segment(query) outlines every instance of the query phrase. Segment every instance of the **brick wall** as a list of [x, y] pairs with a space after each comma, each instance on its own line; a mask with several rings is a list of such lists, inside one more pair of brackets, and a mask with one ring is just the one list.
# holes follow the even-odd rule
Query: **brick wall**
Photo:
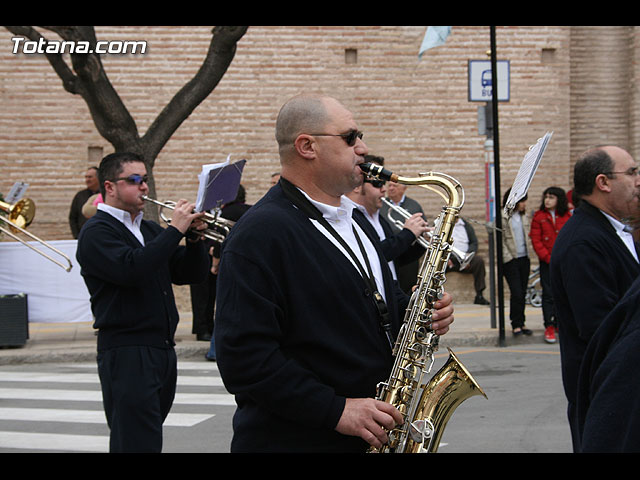
[[[217, 88], [187, 119], [158, 156], [154, 171], [158, 198], [176, 200], [180, 197], [196, 200], [197, 177], [201, 164], [247, 158], [243, 180], [250, 204], [258, 200], [269, 187], [270, 174], [279, 168], [273, 131], [275, 118], [283, 101], [302, 91], [319, 91], [335, 96], [354, 111], [371, 152], [385, 157], [390, 168], [407, 177], [428, 170], [442, 171], [457, 177], [465, 187], [467, 201], [462, 215], [485, 222], [485, 137], [477, 133], [477, 103], [467, 101], [467, 64], [469, 59], [486, 59], [490, 47], [489, 26], [454, 26], [447, 43], [416, 57], [426, 29], [420, 26], [261, 26], [251, 27], [239, 43], [235, 59]], [[578, 27], [556, 26], [497, 26], [497, 57], [510, 61], [511, 101], [499, 105], [500, 137], [501, 193], [512, 184], [528, 147], [549, 130], [555, 134], [530, 189], [530, 209], [537, 207], [542, 190], [553, 183], [569, 190], [573, 160], [587, 145], [611, 138], [637, 154], [639, 32], [633, 27]], [[83, 186], [83, 171], [113, 149], [98, 135], [82, 99], [66, 92], [43, 55], [12, 54], [11, 33], [0, 28], [0, 191], [6, 194], [15, 181], [29, 182], [28, 196], [34, 199], [39, 209], [30, 231], [47, 240], [71, 238], [66, 218], [71, 197]], [[108, 74], [137, 123], [141, 135], [171, 97], [196, 72], [208, 48], [211, 27], [100, 27], [95, 28], [99, 40], [146, 40], [149, 46], [145, 55], [104, 55], [103, 60]], [[425, 189], [410, 186], [409, 195], [418, 200], [432, 219], [440, 209], [440, 200]], [[487, 258], [487, 235], [483, 226], [477, 225], [482, 254]]]

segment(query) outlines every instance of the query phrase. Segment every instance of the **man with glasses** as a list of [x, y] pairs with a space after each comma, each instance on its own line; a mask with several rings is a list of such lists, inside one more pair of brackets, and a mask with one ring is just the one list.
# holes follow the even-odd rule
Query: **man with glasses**
[[[191, 229], [202, 229], [206, 226], [200, 219], [202, 214], [193, 212], [194, 205], [184, 200], [177, 201], [170, 226], [165, 229], [156, 223], [142, 219], [145, 202], [141, 197], [148, 194], [146, 167], [139, 156], [131, 153], [115, 153], [104, 157], [99, 168], [100, 189], [104, 200], [93, 217], [87, 221], [79, 236], [76, 256], [91, 297], [91, 303], [97, 329], [98, 371], [102, 388], [104, 407], [110, 431], [110, 452], [160, 452], [162, 447], [162, 424], [171, 407], [175, 393], [177, 373], [174, 337], [178, 321], [178, 315], [171, 284], [201, 283], [206, 277], [208, 266], [207, 253], [199, 235]], [[186, 246], [178, 245], [186, 235]]]
[[559, 234], [555, 242], [550, 265], [552, 292], [556, 304], [564, 390], [568, 400], [568, 413], [575, 451], [580, 451], [580, 446], [576, 407], [578, 377], [586, 347], [605, 317], [622, 297], [640, 273], [636, 246], [625, 222], [637, 214], [640, 189], [640, 179], [635, 161], [628, 152], [616, 146], [606, 145], [592, 148], [583, 154], [574, 166], [574, 197], [579, 197], [578, 206]]
[[[365, 177], [361, 186], [356, 187], [353, 191], [346, 194], [347, 198], [354, 202], [353, 216], [356, 221], [360, 218], [359, 224], [365, 228], [372, 228], [376, 231], [370, 236], [379, 238], [381, 242], [381, 247], [394, 279], [405, 292], [410, 293], [411, 289], [405, 289], [400, 285], [398, 273], [401, 267], [417, 261], [425, 252], [423, 247], [416, 243], [416, 239], [428, 231], [428, 226], [421, 213], [417, 213], [405, 220], [401, 230], [395, 230], [384, 216], [380, 215], [383, 204], [382, 200], [387, 192], [387, 184], [384, 180], [372, 179]], [[379, 156], [365, 155], [365, 162], [384, 166], [384, 158]], [[417, 271], [412, 280], [411, 286], [415, 285], [417, 280]]]
[[[369, 445], [379, 446], [388, 439], [385, 431], [403, 420], [393, 405], [374, 399], [377, 384], [387, 379], [393, 362], [391, 344], [398, 329], [408, 297], [395, 286], [377, 240], [371, 239], [352, 218], [352, 206], [343, 196], [361, 184], [364, 176], [359, 166], [368, 150], [351, 112], [334, 98], [302, 94], [285, 103], [276, 119], [276, 134], [282, 167], [280, 181], [236, 223], [221, 250], [214, 338], [219, 369], [227, 390], [235, 395], [237, 406], [231, 452], [364, 452]], [[453, 319], [451, 297], [447, 294], [436, 305], [434, 329], [437, 334], [446, 334]]]

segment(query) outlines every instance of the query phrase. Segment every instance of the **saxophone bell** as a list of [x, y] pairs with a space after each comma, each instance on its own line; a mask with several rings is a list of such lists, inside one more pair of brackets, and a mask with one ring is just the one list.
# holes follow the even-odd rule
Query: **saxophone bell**
[[[388, 432], [389, 440], [388, 444], [379, 449], [369, 449], [373, 453], [401, 453], [410, 452], [421, 453], [436, 452], [439, 440], [450, 417], [461, 402], [476, 394], [485, 395], [473, 378], [450, 350], [450, 360], [427, 382], [423, 381], [431, 371], [435, 352], [438, 347], [439, 337], [431, 328], [431, 316], [435, 302], [443, 288], [449, 255], [452, 251], [453, 227], [464, 204], [464, 190], [457, 180], [446, 174], [434, 172], [411, 178], [399, 176], [377, 165], [361, 164], [363, 172], [374, 177], [403, 184], [420, 186], [436, 191], [446, 202], [431, 234], [431, 238], [418, 273], [417, 287], [410, 299], [393, 351], [394, 361], [389, 377], [380, 384], [376, 399], [392, 404], [404, 417], [404, 423]], [[440, 189], [429, 188], [430, 184]]]

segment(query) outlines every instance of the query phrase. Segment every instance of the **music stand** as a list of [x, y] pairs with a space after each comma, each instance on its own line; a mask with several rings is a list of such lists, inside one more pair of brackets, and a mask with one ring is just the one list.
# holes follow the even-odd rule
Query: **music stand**
[[212, 210], [221, 208], [222, 205], [232, 201], [236, 198], [244, 166], [246, 162], [245, 158], [232, 164], [229, 163], [229, 158], [224, 162], [216, 164], [203, 165], [202, 171], [198, 177], [200, 182], [199, 187], [195, 210], [199, 212]]
[[526, 195], [540, 162], [553, 133], [548, 131], [543, 137], [538, 140], [536, 144], [531, 146], [525, 156], [518, 173], [515, 179], [508, 198], [504, 206], [504, 212], [510, 219], [517, 203]]

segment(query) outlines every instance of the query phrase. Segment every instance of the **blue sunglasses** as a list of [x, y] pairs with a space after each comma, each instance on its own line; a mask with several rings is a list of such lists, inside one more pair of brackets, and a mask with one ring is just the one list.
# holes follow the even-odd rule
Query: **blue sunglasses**
[[117, 178], [111, 181], [116, 182], [121, 180], [125, 181], [129, 184], [134, 185], [141, 185], [144, 181], [144, 183], [148, 183], [148, 175], [146, 175], [142, 176], [138, 174], [134, 174], [127, 177], [125, 177]]

